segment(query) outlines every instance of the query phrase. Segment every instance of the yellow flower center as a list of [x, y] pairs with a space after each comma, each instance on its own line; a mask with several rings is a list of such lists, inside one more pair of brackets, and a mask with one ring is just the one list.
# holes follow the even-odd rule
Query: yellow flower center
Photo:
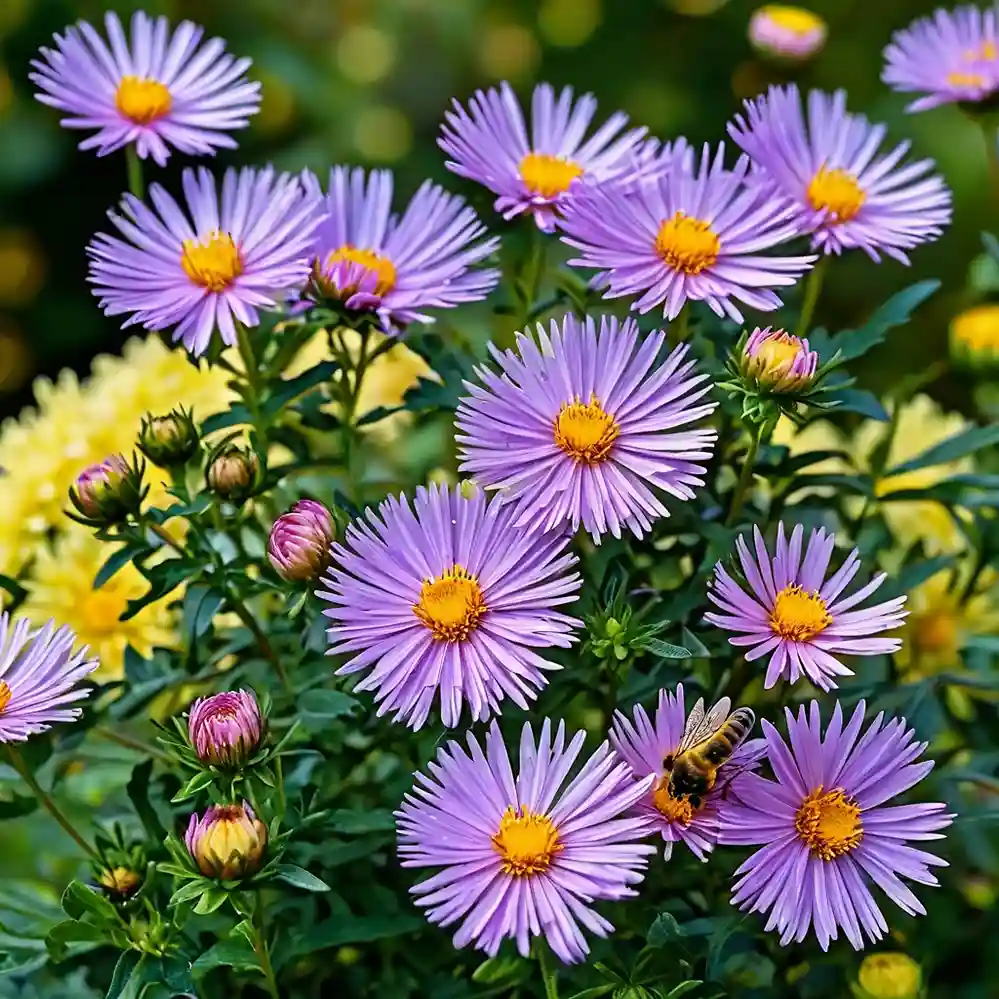
[[134, 76], [124, 76], [118, 86], [115, 100], [118, 111], [125, 117], [138, 125], [147, 125], [167, 115], [172, 108], [172, 99], [168, 88], [158, 81]]
[[432, 633], [435, 639], [446, 641], [459, 641], [467, 639], [487, 609], [482, 591], [475, 577], [464, 568], [457, 564], [438, 577], [423, 581], [419, 602], [413, 606], [414, 613]]
[[[345, 245], [330, 254], [327, 259], [327, 267], [331, 267], [339, 262], [344, 261], [359, 265], [376, 275], [375, 295], [384, 296], [395, 287], [397, 273], [392, 261], [372, 250]], [[340, 290], [341, 295], [348, 297], [357, 291], [357, 285]]]
[[520, 166], [521, 179], [530, 192], [545, 198], [553, 198], [569, 189], [573, 181], [584, 173], [583, 168], [574, 162], [553, 155], [530, 152], [522, 160]]
[[985, 86], [985, 78], [982, 74], [969, 72], [949, 72], [946, 77], [946, 82], [952, 86], [973, 88]]
[[671, 794], [668, 787], [669, 777], [664, 777], [654, 789], [652, 797], [653, 805], [667, 820], [687, 826], [693, 821], [695, 810], [687, 796], [676, 797]]
[[814, 210], [825, 210], [831, 213], [836, 223], [849, 221], [857, 216], [866, 200], [866, 193], [862, 190], [857, 181], [849, 172], [841, 169], [830, 170], [823, 166], [816, 174], [809, 185], [806, 196]]
[[914, 635], [914, 642], [917, 652], [934, 654], [953, 650], [956, 655], [958, 640], [958, 622], [952, 609], [939, 609], [914, 617], [912, 624]]
[[951, 333], [954, 339], [971, 350], [999, 350], [999, 305], [991, 304], [983, 304], [969, 309], [955, 317], [951, 325]]
[[812, 12], [799, 7], [774, 4], [763, 7], [760, 14], [770, 20], [774, 25], [798, 35], [805, 35], [825, 27], [825, 23], [822, 19]]
[[243, 271], [243, 262], [239, 249], [232, 237], [227, 233], [217, 231], [200, 240], [184, 240], [182, 248], [181, 264], [184, 271], [193, 282], [212, 292], [218, 293], [224, 291]]
[[12, 696], [12, 692], [8, 684], [4, 681], [0, 680], [0, 713], [4, 712], [10, 701]]
[[965, 62], [994, 61], [999, 57], [999, 49], [995, 41], [987, 40], [978, 47], [965, 50], [962, 57]]
[[825, 793], [821, 785], [804, 799], [796, 814], [795, 828], [798, 835], [814, 854], [824, 860], [832, 860], [849, 852], [859, 845], [864, 834], [858, 804], [840, 788]]
[[584, 404], [577, 398], [573, 403], [564, 403], [554, 421], [553, 433], [556, 444], [576, 461], [589, 464], [601, 462], [609, 456], [613, 443], [620, 433], [620, 429], [614, 418], [603, 409], [596, 397], [592, 397], [590, 403]]
[[99, 878], [100, 884], [110, 890], [122, 894], [130, 892], [139, 884], [140, 880], [139, 874], [127, 868], [119, 866], [112, 869], [104, 869]]
[[115, 633], [121, 626], [120, 618], [126, 609], [127, 601], [123, 593], [113, 589], [89, 590], [82, 598], [79, 610], [82, 620], [86, 622], [87, 636], [109, 636]]
[[816, 591], [810, 592], [804, 591], [801, 586], [794, 584], [786, 587], [778, 592], [770, 618], [770, 625], [772, 630], [786, 640], [801, 642], [811, 640], [833, 622], [825, 602]]
[[515, 876], [538, 874], [546, 870], [562, 847], [555, 826], [547, 816], [529, 811], [526, 807], [522, 807], [519, 814], [513, 806], [509, 806], [502, 817], [497, 834], [491, 840], [495, 850], [503, 858], [502, 871]]
[[682, 212], [678, 212], [670, 219], [663, 221], [659, 228], [655, 243], [656, 252], [670, 268], [687, 274], [696, 275], [716, 263], [721, 247], [720, 239], [711, 228], [710, 223], [688, 216]]
[[755, 356], [761, 362], [763, 369], [775, 373], [790, 367], [802, 349], [801, 341], [796, 337], [783, 332], [780, 336], [764, 341], [758, 348]]

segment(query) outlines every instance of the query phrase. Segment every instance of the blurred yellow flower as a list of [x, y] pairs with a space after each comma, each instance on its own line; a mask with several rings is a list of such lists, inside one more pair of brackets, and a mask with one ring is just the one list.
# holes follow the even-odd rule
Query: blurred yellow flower
[[874, 999], [913, 999], [919, 992], [922, 980], [922, 972], [919, 964], [906, 954], [899, 952], [882, 952], [867, 956], [861, 964], [858, 976], [859, 983], [864, 995]]
[[96, 574], [114, 548], [96, 539], [89, 530], [73, 523], [50, 546], [41, 541], [36, 547], [31, 577], [26, 583], [30, 595], [18, 611], [39, 626], [52, 618], [74, 630], [80, 643], [87, 645], [101, 662], [95, 677], [102, 680], [118, 679], [123, 675], [125, 647], [130, 645], [143, 656], [148, 656], [156, 646], [176, 646], [177, 636], [172, 623], [174, 616], [165, 599], [149, 605], [128, 621], [119, 621], [129, 599], [139, 598], [148, 588], [148, 583], [132, 565], [128, 564], [98, 590], [91, 588]]
[[950, 325], [950, 340], [951, 354], [954, 360], [973, 368], [982, 367], [992, 367], [999, 363], [999, 303], [988, 303], [975, 306], [960, 313], [953, 318]]

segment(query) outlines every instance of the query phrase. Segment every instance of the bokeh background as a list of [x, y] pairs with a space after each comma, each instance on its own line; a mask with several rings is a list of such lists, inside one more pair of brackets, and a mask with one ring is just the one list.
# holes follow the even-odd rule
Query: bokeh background
[[[35, 102], [27, 75], [33, 54], [58, 30], [80, 17], [97, 22], [108, 7], [127, 15], [138, 7], [177, 20], [188, 16], [229, 41], [231, 51], [254, 58], [253, 74], [263, 82], [263, 109], [226, 162], [272, 162], [284, 168], [326, 168], [337, 161], [393, 167], [404, 194], [429, 175], [456, 188], [462, 185], [446, 173], [436, 139], [440, 118], [450, 99], [505, 78], [525, 94], [537, 79], [594, 90], [605, 114], [620, 107], [663, 139], [682, 134], [695, 142], [718, 140], [741, 100], [790, 75], [755, 59], [745, 34], [753, 0], [336, 0], [17, 0], [0, 0], [0, 415], [14, 414], [31, 400], [31, 377], [69, 366], [84, 372], [95, 353], [117, 350], [125, 338], [115, 322], [101, 317], [85, 283], [85, 244], [125, 185], [123, 157], [98, 158], [75, 150], [76, 134], [59, 130], [57, 113]], [[806, 5], [827, 19], [831, 33], [823, 55], [795, 75], [807, 86], [848, 89], [851, 109], [887, 123], [894, 140], [912, 139], [916, 154], [934, 157], [956, 192], [955, 231], [945, 240], [917, 250], [911, 270], [891, 261], [875, 268], [859, 257], [837, 263], [819, 318], [836, 329], [858, 322], [892, 291], [927, 274], [944, 279], [944, 290], [907, 331], [906, 349], [874, 354], [864, 378], [875, 390], [905, 371], [922, 371], [946, 354], [947, 321], [970, 297], [965, 285], [970, 263], [979, 252], [979, 232], [993, 213], [986, 186], [981, 133], [953, 107], [913, 117], [904, 114], [905, 99], [880, 83], [881, 53], [893, 30], [935, 7], [930, 0], [812, 0]], [[942, 401], [959, 408], [967, 396], [959, 382], [945, 374], [933, 388]], [[176, 178], [184, 159], [175, 154], [165, 179]], [[487, 207], [484, 193], [465, 189]]]

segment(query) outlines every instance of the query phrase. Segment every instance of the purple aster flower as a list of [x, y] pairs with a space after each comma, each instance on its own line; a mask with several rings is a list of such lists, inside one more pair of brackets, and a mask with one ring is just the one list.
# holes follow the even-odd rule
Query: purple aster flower
[[647, 795], [636, 803], [633, 811], [646, 817], [666, 842], [665, 857], [669, 860], [675, 842], [685, 843], [698, 859], [706, 862], [719, 839], [719, 809], [722, 801], [737, 797], [746, 774], [756, 767], [765, 750], [765, 740], [755, 739], [745, 743], [719, 768], [715, 785], [695, 802], [688, 795], [676, 796], [668, 788], [669, 776], [664, 765], [665, 758], [674, 755], [679, 747], [687, 719], [683, 685], [679, 683], [674, 694], [661, 689], [653, 721], [641, 705], [635, 706], [633, 723], [620, 711], [616, 711], [609, 739], [616, 752], [629, 766], [635, 777], [642, 779], [655, 773], [656, 781]]
[[[499, 248], [499, 237], [483, 239], [486, 229], [463, 199], [428, 181], [422, 184], [400, 218], [391, 214], [394, 176], [387, 170], [374, 170], [367, 176], [362, 168], [335, 167], [331, 171], [322, 222], [314, 236], [313, 286], [324, 296], [342, 300], [348, 309], [377, 312], [386, 332], [415, 321], [432, 322], [426, 308], [451, 308], [462, 303], [481, 300], [491, 292], [501, 276], [499, 270], [474, 267]], [[321, 198], [318, 180], [307, 174], [310, 189]]]
[[760, 187], [744, 184], [750, 165], [747, 157], [741, 157], [732, 171], [724, 166], [724, 144], [720, 144], [714, 158], [706, 144], [699, 165], [690, 149], [673, 158], [670, 168], [634, 187], [584, 185], [567, 205], [561, 225], [564, 241], [582, 253], [569, 264], [599, 270], [592, 283], [609, 297], [637, 296], [632, 308], [644, 313], [662, 304], [667, 318], [676, 317], [688, 300], [703, 301], [717, 314], [741, 322], [743, 317], [732, 299], [763, 311], [773, 311], [783, 303], [771, 288], [793, 285], [816, 259], [811, 256], [764, 256], [760, 254], [800, 234], [793, 206]]
[[172, 33], [166, 17], [152, 18], [140, 11], [131, 20], [131, 44], [116, 13], [104, 15], [109, 45], [90, 24], [81, 21], [63, 36], [55, 35], [55, 49], [42, 48], [29, 77], [41, 90], [36, 99], [68, 114], [61, 124], [68, 128], [97, 130], [80, 144], [81, 149], [96, 148], [102, 156], [131, 144], [142, 159], [150, 157], [162, 167], [170, 155], [171, 147], [190, 155], [214, 154], [218, 148], [236, 148], [236, 142], [227, 132], [245, 127], [260, 105], [260, 83], [246, 81], [245, 72], [252, 62], [225, 54], [225, 42], [215, 38], [202, 45], [203, 29], [185, 20]]
[[812, 926], [823, 951], [841, 930], [855, 949], [864, 948], [863, 933], [872, 941], [880, 940], [889, 928], [869, 888], [872, 881], [897, 905], [912, 916], [926, 911], [902, 878], [929, 885], [939, 884], [929, 868], [946, 862], [907, 843], [942, 838], [939, 830], [952, 823], [943, 803], [886, 806], [888, 801], [917, 784], [933, 768], [933, 761], [915, 762], [928, 745], [915, 741], [903, 718], [886, 722], [881, 712], [861, 736], [865, 707], [861, 701], [846, 725], [838, 702], [824, 736], [818, 703], [812, 700], [807, 716], [803, 705], [796, 716], [786, 708], [789, 745], [765, 719], [762, 724], [776, 781], [749, 774], [740, 790], [740, 799], [724, 805], [721, 842], [726, 845], [762, 845], [738, 870], [732, 903], [750, 911], [771, 912], [765, 929], [781, 932], [781, 945], [802, 941]]
[[812, 233], [812, 247], [828, 254], [859, 247], [877, 262], [881, 253], [908, 264], [905, 251], [939, 236], [951, 218], [951, 194], [939, 175], [930, 173], [934, 161], [927, 159], [899, 166], [911, 143], [905, 141], [883, 156], [877, 153], [887, 131], [884, 125], [872, 125], [864, 116], [847, 113], [845, 90], [830, 94], [812, 90], [808, 96], [807, 119], [798, 87], [771, 87], [767, 96], [745, 103], [745, 117], [738, 115], [728, 129], [731, 136], [753, 158], [758, 177], [794, 203], [794, 220], [802, 233]]
[[528, 956], [531, 937], [543, 936], [562, 962], [582, 961], [589, 949], [582, 928], [604, 938], [614, 927], [590, 907], [594, 900], [632, 897], [655, 847], [637, 842], [651, 832], [646, 818], [627, 811], [650, 792], [654, 777], [639, 782], [604, 742], [570, 782], [565, 781], [584, 743], [584, 732], [577, 733], [566, 747], [564, 722], [560, 722], [553, 740], [551, 721], [545, 719], [537, 743], [529, 723], [522, 728], [519, 765], [516, 777], [496, 722], [488, 731], [485, 754], [470, 733], [467, 752], [454, 740], [440, 750], [429, 775], [417, 774], [417, 783], [397, 813], [402, 866], [439, 868], [438, 872], [411, 889], [433, 923], [446, 926], [461, 922], [452, 942], [459, 948], [471, 943], [493, 956], [504, 938], [515, 938], [520, 954]]
[[555, 646], [568, 649], [576, 639], [572, 631], [582, 623], [555, 609], [576, 600], [581, 583], [566, 535], [517, 528], [500, 502], [434, 485], [418, 489], [413, 506], [405, 496], [390, 498], [348, 527], [343, 544], [333, 544], [333, 564], [318, 595], [334, 605], [323, 613], [333, 622], [328, 631], [331, 655], [351, 654], [339, 674], [368, 673], [355, 689], [374, 691], [379, 715], [389, 712], [416, 730], [424, 724], [438, 695], [443, 724], [457, 726], [465, 701], [473, 720], [486, 720], [507, 696], [524, 709], [545, 683], [544, 671], [561, 668], [533, 650]]
[[996, 7], [982, 11], [978, 6], [968, 5], [951, 10], [938, 9], [931, 17], [919, 17], [906, 28], [895, 33], [885, 51], [886, 64], [881, 79], [899, 92], [924, 94], [909, 105], [909, 112], [919, 112], [949, 103], [979, 103], [993, 96], [999, 88], [999, 30]]
[[891, 654], [901, 647], [901, 639], [870, 637], [899, 627], [907, 615], [904, 595], [863, 609], [853, 610], [880, 587], [887, 575], [881, 573], [849, 596], [841, 596], [862, 567], [857, 550], [851, 551], [840, 568], [826, 579], [826, 574], [835, 544], [835, 536], [821, 528], [812, 531], [803, 557], [803, 526], [795, 526], [788, 542], [782, 521], [778, 526], [775, 555], [770, 556], [759, 528], [754, 528], [755, 559], [742, 535], [737, 539], [736, 550], [749, 593], [732, 578], [719, 561], [707, 595], [721, 613], [708, 612], [704, 619], [722, 629], [740, 634], [729, 639], [731, 646], [750, 647], [745, 659], [750, 662], [770, 654], [764, 688], [771, 689], [782, 675], [793, 683], [804, 677], [825, 692], [837, 686], [834, 677], [854, 673], [835, 656]]
[[252, 689], [223, 692], [196, 700], [190, 710], [188, 721], [189, 740], [201, 762], [228, 768], [237, 768], [252, 756], [260, 742], [263, 731], [263, 723], [257, 699]]
[[536, 339], [518, 334], [518, 352], [491, 350], [500, 370], [477, 369], [482, 386], [466, 384], [470, 394], [461, 400], [455, 417], [463, 469], [487, 487], [501, 490], [502, 500], [514, 508], [515, 525], [577, 530], [581, 523], [597, 542], [606, 531], [619, 538], [626, 527], [640, 538], [657, 518], [670, 515], [660, 496], [664, 493], [682, 501], [694, 497], [693, 486], [700, 486], [716, 435], [714, 429], [682, 429], [711, 414], [716, 404], [700, 401], [711, 389], [706, 375], [695, 374], [687, 345], [678, 347], [657, 365], [666, 334], [659, 330], [640, 340], [636, 323], [605, 316], [583, 320], [567, 314], [560, 328], [553, 320], [549, 334], [539, 325]]
[[446, 164], [453, 172], [483, 185], [498, 195], [494, 206], [507, 220], [526, 211], [533, 214], [538, 227], [546, 231], [554, 230], [558, 212], [572, 199], [579, 177], [601, 183], [635, 171], [635, 154], [647, 129], [639, 128], [620, 134], [629, 118], [618, 111], [587, 139], [583, 141], [598, 106], [594, 96], [587, 93], [574, 102], [572, 87], [566, 87], [557, 95], [552, 86], [544, 82], [535, 88], [532, 99], [530, 140], [519, 103], [508, 83], [503, 82], [498, 90], [477, 91], [469, 102], [470, 113], [455, 99], [454, 110], [446, 113], [439, 146], [454, 159]]
[[828, 29], [825, 21], [815, 13], [800, 7], [781, 4], [768, 4], [755, 10], [750, 20], [748, 34], [750, 42], [756, 50], [779, 61], [801, 62], [816, 56], [824, 45]]
[[91, 259], [90, 280], [107, 316], [133, 313], [124, 325], [140, 324], [153, 332], [174, 327], [173, 337], [197, 357], [205, 352], [215, 329], [227, 346], [236, 343], [236, 322], [252, 327], [259, 322], [259, 308], [270, 308], [290, 289], [302, 286], [308, 277], [313, 233], [320, 220], [316, 198], [307, 193], [298, 178], [268, 169], [227, 169], [219, 192], [211, 172], [204, 168], [183, 171], [183, 187], [188, 213], [158, 184], [151, 185], [148, 196], [155, 210], [131, 195], [124, 196], [121, 215], [110, 211], [109, 218], [126, 239], [99, 233], [87, 248]]
[[13, 621], [6, 612], [0, 615], [0, 742], [25, 741], [31, 736], [45, 731], [56, 723], [76, 721], [82, 710], [70, 705], [89, 696], [90, 690], [77, 685], [99, 665], [96, 659], [88, 659], [86, 646], [74, 652], [75, 634], [67, 627], [57, 627], [51, 620], [42, 628], [32, 631], [30, 622], [22, 617]]

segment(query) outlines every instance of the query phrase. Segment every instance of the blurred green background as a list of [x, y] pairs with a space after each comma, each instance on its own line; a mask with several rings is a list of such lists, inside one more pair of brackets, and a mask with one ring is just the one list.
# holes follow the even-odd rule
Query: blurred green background
[[[524, 94], [541, 78], [596, 92], [603, 114], [620, 107], [664, 139], [684, 133], [693, 141], [717, 140], [742, 98], [759, 92], [769, 80], [790, 78], [754, 59], [745, 32], [755, 4], [746, 0], [355, 0], [145, 0], [144, 10], [174, 19], [191, 18], [228, 40], [232, 52], [254, 58], [252, 74], [263, 81], [264, 107], [227, 161], [274, 162], [283, 167], [325, 169], [335, 161], [392, 166], [406, 194], [427, 174], [459, 189], [462, 183], [448, 176], [435, 141], [442, 113], [450, 99], [506, 77]], [[30, 400], [30, 377], [68, 366], [84, 370], [94, 353], [116, 349], [125, 338], [115, 321], [102, 318], [85, 284], [85, 245], [124, 186], [124, 157], [99, 158], [76, 150], [77, 134], [60, 130], [57, 113], [35, 102], [27, 75], [31, 58], [53, 33], [80, 17], [97, 23], [108, 6], [125, 15], [141, 5], [125, 0], [0, 0], [0, 413], [13, 413]], [[888, 123], [894, 140], [911, 139], [918, 154], [935, 157], [956, 193], [956, 225], [945, 240], [916, 251], [911, 271], [891, 261], [876, 268], [861, 254], [837, 263], [819, 317], [836, 328], [855, 323], [893, 291], [926, 274], [942, 277], [946, 289], [905, 333], [913, 342], [876, 358], [864, 377], [874, 389], [907, 370], [922, 370], [946, 353], [946, 321], [963, 304], [966, 269], [979, 248], [979, 230], [991, 218], [981, 133], [953, 107], [913, 117], [904, 114], [905, 99], [881, 84], [882, 50], [894, 30], [935, 7], [933, 0], [812, 0], [806, 5], [828, 19], [831, 38], [819, 59], [796, 75], [804, 85], [848, 89], [851, 108]], [[961, 386], [943, 381], [934, 391], [952, 405], [961, 405]], [[171, 184], [185, 161], [175, 153], [166, 174]], [[473, 192], [487, 214], [489, 198]]]

